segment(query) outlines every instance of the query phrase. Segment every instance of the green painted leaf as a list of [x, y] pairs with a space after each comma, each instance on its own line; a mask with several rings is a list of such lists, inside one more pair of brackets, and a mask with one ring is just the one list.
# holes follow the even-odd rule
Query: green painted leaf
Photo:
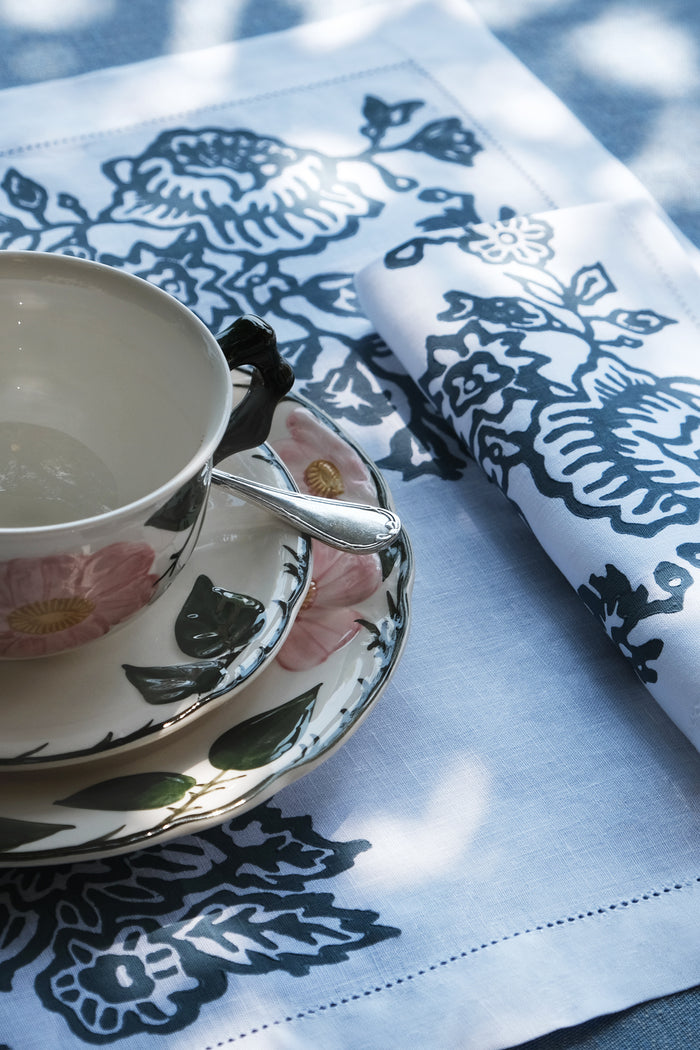
[[246, 595], [230, 592], [215, 586], [207, 576], [201, 574], [196, 581], [176, 621], [175, 632], [177, 643], [183, 652], [189, 656], [201, 659], [232, 658], [263, 628], [265, 608], [260, 601]]
[[58, 824], [17, 819], [6, 817], [0, 817], [0, 852], [7, 851], [18, 847], [47, 837], [60, 831], [72, 829], [76, 825], [68, 824]]
[[283, 549], [289, 553], [293, 560], [284, 563], [284, 571], [293, 577], [297, 581], [301, 580], [304, 572], [308, 570], [308, 557], [301, 559], [297, 551], [287, 545], [283, 545]]
[[189, 528], [194, 524], [198, 517], [208, 491], [208, 468], [205, 468], [202, 472], [180, 489], [155, 513], [146, 521], [146, 525], [165, 530], [175, 532], [183, 531]]
[[309, 722], [321, 683], [282, 705], [253, 717], [233, 727], [218, 738], [213, 744], [209, 752], [209, 760], [214, 767], [221, 770], [237, 769], [242, 770], [255, 769], [274, 761], [294, 746], [305, 730]]
[[161, 808], [181, 800], [196, 783], [195, 778], [184, 774], [155, 771], [113, 778], [93, 784], [64, 799], [55, 801], [57, 805], [88, 809], [123, 811]]
[[193, 695], [202, 695], [212, 691], [218, 686], [225, 674], [225, 669], [216, 661], [169, 666], [156, 666], [142, 667], [126, 664], [122, 665], [128, 681], [137, 688], [146, 702], [153, 705], [158, 705], [176, 702]]
[[390, 575], [393, 569], [400, 552], [399, 544], [397, 540], [388, 547], [379, 552], [379, 557], [381, 566], [382, 580], [386, 581]]

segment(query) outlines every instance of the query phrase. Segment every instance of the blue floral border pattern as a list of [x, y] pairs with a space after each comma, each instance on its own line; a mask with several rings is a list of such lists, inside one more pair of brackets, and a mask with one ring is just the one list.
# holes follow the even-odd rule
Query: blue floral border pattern
[[[484, 147], [456, 115], [421, 122], [422, 100], [389, 103], [369, 94], [364, 99], [358, 129], [368, 146], [354, 156], [328, 156], [246, 128], [205, 127], [165, 129], [137, 155], [112, 158], [101, 164], [105, 206], [89, 211], [75, 193], [43, 185], [17, 167], [7, 168], [0, 182], [0, 248], [57, 252], [95, 260], [134, 273], [166, 290], [195, 312], [213, 332], [247, 311], [263, 316], [279, 332], [281, 349], [295, 370], [298, 388], [330, 416], [359, 427], [394, 427], [387, 454], [376, 463], [409, 479], [430, 472], [458, 478], [467, 462], [447, 423], [420, 397], [414, 385], [378, 339], [353, 334], [353, 320], [362, 319], [351, 272], [323, 269], [322, 254], [336, 242], [351, 239], [400, 197], [410, 195], [421, 204], [449, 197], [448, 191], [423, 190], [414, 177], [397, 173], [397, 159], [421, 153], [449, 168], [470, 168]], [[398, 423], [397, 405], [409, 426]], [[324, 369], [315, 368], [323, 356]]]
[[[408, 480], [430, 472], [457, 479], [468, 462], [449, 425], [429, 406], [377, 336], [353, 335], [362, 316], [354, 293], [352, 273], [322, 266], [324, 253], [333, 243], [351, 238], [398, 197], [413, 194], [416, 201], [440, 203], [450, 193], [423, 189], [412, 176], [396, 174], [397, 158], [422, 153], [450, 169], [471, 167], [483, 147], [457, 116], [421, 121], [421, 100], [389, 103], [370, 95], [365, 98], [358, 127], [368, 146], [355, 157], [332, 157], [247, 128], [210, 127], [165, 129], [135, 155], [109, 158], [89, 178], [105, 190], [102, 205], [88, 210], [75, 189], [41, 183], [17, 166], [0, 173], [0, 249], [49, 251], [95, 260], [147, 279], [183, 302], [214, 332], [244, 312], [260, 314], [281, 334], [280, 347], [295, 370], [298, 388], [331, 417], [359, 428], [385, 427], [391, 434], [379, 466]], [[105, 1045], [139, 1033], [164, 1035], [186, 1029], [233, 979], [282, 971], [301, 977], [314, 967], [342, 962], [350, 953], [401, 933], [370, 911], [343, 908], [330, 892], [314, 890], [314, 883], [349, 869], [368, 842], [333, 843], [315, 833], [310, 817], [286, 817], [268, 803], [217, 828], [130, 855], [72, 865], [0, 871], [0, 911], [4, 933], [0, 950], [0, 987], [10, 990], [16, 982], [30, 980], [45, 1008], [61, 1015], [72, 1034], [87, 1043]], [[342, 173], [346, 161], [365, 177], [353, 182]], [[366, 185], [382, 186], [381, 199], [364, 189]], [[374, 640], [380, 663], [384, 638]]]
[[269, 803], [206, 833], [107, 861], [0, 872], [0, 913], [4, 932], [0, 962], [0, 988], [8, 991], [19, 971], [49, 960], [37, 973], [34, 986], [45, 1007], [61, 1014], [74, 1034], [86, 1042], [101, 1045], [140, 1032], [164, 1035], [190, 1026], [207, 1003], [222, 996], [230, 979], [282, 971], [301, 977], [313, 967], [341, 962], [352, 952], [399, 934], [400, 930], [378, 924], [376, 912], [342, 908], [329, 891], [312, 887], [352, 867], [356, 855], [370, 847], [368, 841], [330, 842], [314, 831], [310, 817], [284, 817], [279, 809]]
[[[602, 262], [583, 265], [565, 282], [546, 265], [553, 259], [552, 227], [543, 218], [510, 216], [486, 230], [473, 230], [448, 238], [464, 251], [500, 268], [523, 290], [521, 295], [482, 297], [460, 290], [448, 290], [439, 319], [459, 325], [451, 335], [428, 337], [428, 367], [419, 384], [458, 425], [480, 465], [508, 494], [510, 472], [525, 463], [542, 495], [562, 499], [571, 513], [582, 518], [606, 518], [617, 533], [650, 538], [672, 524], [696, 524], [700, 519], [700, 382], [688, 376], [665, 378], [627, 364], [615, 350], [637, 351], [674, 320], [651, 309], [633, 310], [605, 304], [618, 291]], [[421, 237], [386, 256], [387, 267], [414, 265], [423, 257], [430, 239]], [[553, 340], [576, 364], [567, 380], [552, 380], [548, 371], [553, 359], [547, 351]]]
[[[523, 465], [542, 496], [561, 500], [575, 518], [606, 520], [614, 532], [636, 541], [653, 540], [671, 525], [694, 526], [700, 521], [700, 381], [690, 376], [663, 377], [629, 364], [617, 351], [638, 352], [661, 330], [678, 322], [653, 310], [620, 307], [617, 287], [602, 262], [586, 263], [564, 280], [554, 272], [553, 227], [541, 216], [517, 216], [504, 209], [500, 220], [490, 226], [457, 230], [448, 208], [440, 237], [418, 235], [387, 254], [385, 264], [390, 270], [419, 264], [433, 245], [450, 243], [489, 266], [498, 267], [520, 294], [483, 296], [461, 289], [448, 289], [437, 320], [454, 324], [453, 332], [426, 338], [427, 367], [418, 384], [462, 436], [478, 463], [511, 499], [511, 473]], [[594, 573], [576, 589], [588, 608], [602, 623], [643, 682], [656, 683], [659, 674], [652, 664], [660, 658], [664, 642], [634, 631], [648, 618], [680, 613], [694, 577], [685, 565], [661, 560], [647, 584], [633, 585], [619, 567], [608, 563], [603, 576]], [[699, 565], [697, 543], [680, 543], [674, 555], [692, 567]], [[551, 346], [575, 363], [564, 378], [553, 368]]]

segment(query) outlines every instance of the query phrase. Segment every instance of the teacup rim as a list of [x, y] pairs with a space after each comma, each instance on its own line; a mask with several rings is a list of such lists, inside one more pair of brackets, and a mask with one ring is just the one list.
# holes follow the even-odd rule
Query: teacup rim
[[0, 251], [0, 281], [6, 261], [36, 259], [60, 268], [99, 272], [128, 286], [133, 286], [156, 301], [166, 305], [193, 327], [210, 347], [222, 365], [222, 371], [228, 378], [224, 393], [225, 402], [218, 427], [180, 470], [157, 488], [136, 499], [99, 514], [43, 525], [4, 527], [0, 524], [0, 538], [15, 537], [42, 537], [72, 533], [89, 528], [108, 526], [122, 518], [127, 518], [151, 507], [163, 504], [176, 492], [194, 478], [211, 459], [226, 430], [233, 405], [233, 385], [229, 378], [231, 374], [224, 354], [216, 338], [196, 314], [172, 295], [143, 278], [98, 261], [65, 254], [26, 249]]

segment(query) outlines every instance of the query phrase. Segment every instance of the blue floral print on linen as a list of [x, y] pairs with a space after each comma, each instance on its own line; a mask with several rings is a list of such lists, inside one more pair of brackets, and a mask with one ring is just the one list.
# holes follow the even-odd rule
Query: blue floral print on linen
[[400, 930], [379, 924], [376, 912], [342, 907], [326, 883], [353, 865], [356, 856], [371, 845], [366, 841], [330, 842], [315, 831], [310, 817], [284, 817], [278, 808], [268, 803], [215, 829], [123, 857], [36, 869], [8, 869], [0, 873], [0, 904], [4, 933], [0, 962], [0, 987], [9, 992], [16, 974], [25, 969], [36, 972], [35, 989], [45, 1007], [62, 1015], [70, 1030], [88, 1044], [105, 1045], [142, 1031], [161, 1036], [188, 1028], [209, 1002], [223, 996], [229, 983], [278, 970], [301, 977], [313, 967], [343, 962], [353, 952], [399, 934]]
[[[629, 365], [614, 352], [619, 348], [638, 349], [674, 320], [650, 309], [634, 310], [612, 305], [617, 288], [601, 262], [583, 265], [564, 282], [546, 266], [553, 256], [551, 227], [542, 218], [510, 217], [483, 231], [471, 231], [452, 240], [488, 264], [502, 266], [524, 294], [486, 298], [456, 288], [445, 293], [446, 307], [437, 318], [459, 324], [452, 334], [427, 338], [428, 366], [420, 382], [426, 393], [445, 406], [446, 414], [466, 425], [470, 448], [487, 472], [508, 492], [508, 475], [517, 464], [525, 463], [543, 495], [562, 498], [570, 512], [582, 518], [606, 517], [616, 532], [651, 537], [673, 523], [690, 524], [700, 520], [700, 382], [687, 376], [665, 378]], [[573, 365], [568, 380], [549, 378], [553, 355], [565, 351]], [[385, 259], [388, 267], [412, 265], [415, 261], [405, 249]], [[413, 246], [422, 259], [428, 242], [420, 237]], [[509, 274], [510, 263], [519, 265]]]
[[[280, 333], [280, 348], [294, 368], [299, 388], [334, 419], [389, 434], [378, 466], [410, 479], [427, 473], [459, 478], [468, 458], [448, 425], [426, 401], [383, 343], [366, 331], [349, 272], [324, 260], [330, 246], [350, 240], [396, 199], [408, 195], [439, 211], [451, 192], [426, 188], [400, 169], [400, 158], [423, 154], [450, 170], [471, 168], [483, 148], [472, 131], [451, 113], [423, 120], [424, 101], [384, 100], [368, 94], [358, 110], [358, 128], [365, 145], [356, 156], [331, 157], [252, 128], [214, 126], [165, 128], [131, 155], [107, 158], [90, 177], [102, 202], [89, 208], [69, 187], [41, 183], [15, 165], [0, 173], [0, 248], [60, 252], [117, 267], [157, 285], [192, 309], [214, 333], [245, 312], [261, 315]], [[183, 1031], [234, 982], [279, 970], [301, 978], [314, 967], [336, 965], [367, 946], [401, 934], [370, 910], [346, 908], [328, 888], [328, 880], [351, 867], [368, 842], [335, 843], [317, 834], [310, 817], [285, 817], [270, 803], [220, 827], [127, 856], [77, 864], [0, 871], [4, 937], [0, 954], [0, 986], [10, 991], [17, 976], [30, 977], [43, 1004], [86, 1044], [108, 1045], [140, 1033], [159, 1035]], [[478, 221], [473, 202], [453, 203], [448, 220]]]

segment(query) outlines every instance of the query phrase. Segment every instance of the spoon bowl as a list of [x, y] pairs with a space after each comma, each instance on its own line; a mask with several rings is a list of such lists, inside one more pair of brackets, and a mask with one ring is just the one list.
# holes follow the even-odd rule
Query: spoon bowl
[[370, 554], [386, 549], [397, 537], [402, 526], [397, 515], [385, 508], [363, 505], [296, 492], [290, 492], [248, 480], [215, 468], [212, 472], [212, 483], [227, 487], [246, 500], [259, 506], [295, 527], [301, 532], [339, 550], [359, 554]]

